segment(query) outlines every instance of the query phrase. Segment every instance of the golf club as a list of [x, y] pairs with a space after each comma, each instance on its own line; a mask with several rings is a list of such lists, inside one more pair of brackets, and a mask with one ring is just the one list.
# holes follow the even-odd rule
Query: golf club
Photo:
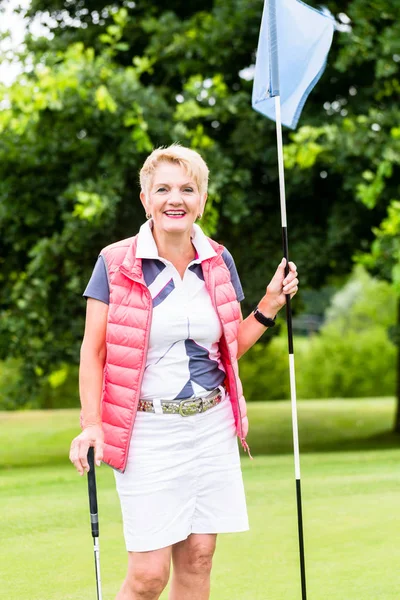
[[88, 485], [89, 503], [90, 511], [91, 529], [94, 545], [95, 571], [96, 575], [97, 597], [98, 600], [102, 600], [101, 580], [100, 573], [100, 559], [99, 536], [99, 526], [97, 501], [96, 478], [95, 472], [94, 447], [89, 447], [88, 454], [89, 472], [87, 473], [88, 481]]

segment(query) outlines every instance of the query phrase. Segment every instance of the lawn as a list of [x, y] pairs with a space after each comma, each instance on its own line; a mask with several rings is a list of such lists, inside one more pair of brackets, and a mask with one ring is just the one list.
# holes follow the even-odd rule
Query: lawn
[[[389, 432], [394, 411], [392, 399], [301, 401], [299, 408], [303, 497], [308, 593], [309, 600], [398, 600], [400, 584], [400, 521], [397, 515], [400, 498], [400, 444]], [[0, 413], [0, 596], [12, 600], [90, 600], [95, 598], [94, 572], [85, 480], [76, 475], [65, 459], [70, 438], [76, 433], [77, 411]], [[249, 405], [253, 430], [250, 442], [256, 456], [254, 462], [244, 457], [242, 462], [251, 524], [250, 533], [220, 536], [213, 571], [212, 600], [300, 600], [295, 498], [290, 433], [290, 405], [281, 402]], [[111, 470], [104, 465], [97, 470], [101, 535], [101, 557], [104, 600], [112, 600], [123, 577], [126, 562], [118, 503]]]

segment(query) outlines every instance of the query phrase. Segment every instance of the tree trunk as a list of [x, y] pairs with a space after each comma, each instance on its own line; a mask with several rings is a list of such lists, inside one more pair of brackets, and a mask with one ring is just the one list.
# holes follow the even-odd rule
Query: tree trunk
[[396, 382], [396, 394], [397, 404], [395, 420], [394, 427], [395, 432], [400, 433], [400, 299], [399, 297], [397, 307], [397, 321], [396, 326], [395, 339], [397, 347], [397, 359]]

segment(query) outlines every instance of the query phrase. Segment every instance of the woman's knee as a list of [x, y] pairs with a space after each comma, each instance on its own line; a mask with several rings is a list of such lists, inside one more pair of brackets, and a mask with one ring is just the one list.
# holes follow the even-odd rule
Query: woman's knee
[[145, 600], [151, 600], [158, 597], [167, 585], [170, 573], [170, 560], [160, 560], [155, 557], [150, 556], [149, 552], [148, 560], [141, 558], [135, 562], [134, 557], [130, 562], [130, 566], [126, 580], [127, 584], [134, 594]]
[[211, 572], [213, 556], [213, 552], [210, 552], [209, 549], [203, 548], [196, 548], [193, 552], [188, 558], [188, 562], [189, 570], [194, 573], [201, 575], [205, 575]]
[[192, 574], [203, 575], [207, 575], [211, 572], [213, 556], [215, 549], [215, 544], [208, 542], [198, 541], [190, 544], [185, 555], [185, 570]]

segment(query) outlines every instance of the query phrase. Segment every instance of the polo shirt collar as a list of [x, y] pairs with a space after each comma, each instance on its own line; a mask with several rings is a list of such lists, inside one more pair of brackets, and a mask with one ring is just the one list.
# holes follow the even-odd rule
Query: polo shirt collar
[[204, 233], [199, 225], [193, 224], [192, 234], [191, 236], [192, 242], [197, 252], [197, 258], [201, 262], [218, 255], [211, 245], [207, 237]]
[[[150, 220], [143, 224], [140, 228], [138, 235], [136, 251], [136, 257], [142, 259], [159, 259], [158, 250], [152, 232], [152, 221]], [[202, 230], [197, 224], [193, 224], [193, 227], [191, 236], [192, 242], [197, 252], [196, 261], [201, 262], [218, 255], [217, 254], [211, 245], [207, 237]]]

